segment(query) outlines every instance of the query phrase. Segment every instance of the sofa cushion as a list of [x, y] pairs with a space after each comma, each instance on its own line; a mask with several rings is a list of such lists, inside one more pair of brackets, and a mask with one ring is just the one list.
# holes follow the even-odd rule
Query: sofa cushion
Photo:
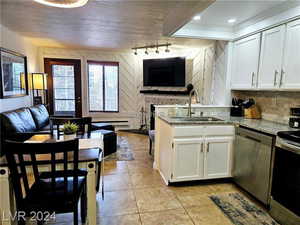
[[49, 114], [45, 106], [43, 105], [37, 105], [29, 108], [30, 112], [31, 111], [33, 119], [34, 119], [37, 129], [39, 130], [48, 125], [49, 123]]
[[37, 128], [34, 121], [31, 113], [29, 109], [27, 108], [20, 108], [22, 109], [17, 109], [12, 111], [4, 112], [1, 115], [4, 128], [7, 132], [21, 132], [19, 133], [26, 132], [32, 132], [37, 130]]

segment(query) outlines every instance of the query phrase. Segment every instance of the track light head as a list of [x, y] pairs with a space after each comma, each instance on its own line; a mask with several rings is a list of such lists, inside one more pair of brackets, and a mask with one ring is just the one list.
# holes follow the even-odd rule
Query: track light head
[[164, 44], [159, 44], [157, 43], [153, 45], [140, 46], [136, 46], [131, 49], [134, 51], [134, 55], [138, 55], [137, 50], [145, 50], [145, 55], [149, 55], [148, 49], [155, 49], [155, 53], [158, 54], [160, 53], [159, 48], [161, 48], [166, 47], [165, 52], [168, 53], [170, 52], [169, 46], [171, 46], [171, 43], [168, 43], [168, 42]]

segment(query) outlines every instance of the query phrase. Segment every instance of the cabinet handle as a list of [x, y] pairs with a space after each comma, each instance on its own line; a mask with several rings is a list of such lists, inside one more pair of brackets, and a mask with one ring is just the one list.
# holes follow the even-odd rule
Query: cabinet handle
[[281, 69], [281, 74], [280, 78], [279, 87], [283, 86], [282, 85], [282, 82], [284, 73], [285, 73], [283, 69]]
[[274, 86], [278, 85], [277, 84], [277, 78], [278, 72], [279, 71], [275, 70], [274, 82]]
[[209, 153], [209, 144], [207, 142], [207, 153]]
[[252, 76], [252, 88], [254, 85], [254, 79], [255, 73], [253, 71]]
[[203, 143], [201, 143], [201, 153], [203, 153]]

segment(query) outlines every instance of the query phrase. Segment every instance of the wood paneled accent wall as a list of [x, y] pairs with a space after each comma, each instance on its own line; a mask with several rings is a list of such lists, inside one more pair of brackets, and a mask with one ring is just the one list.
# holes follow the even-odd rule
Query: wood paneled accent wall
[[[60, 58], [81, 59], [82, 82], [83, 115], [89, 115], [101, 119], [120, 119], [129, 120], [132, 127], [139, 127], [140, 116], [139, 112], [142, 106], [148, 110], [149, 98], [154, 97], [156, 104], [159, 104], [159, 99], [163, 99], [162, 104], [173, 104], [175, 99], [179, 98], [176, 96], [166, 96], [162, 98], [161, 97], [145, 95], [139, 93], [140, 89], [144, 89], [142, 80], [143, 76], [142, 63], [144, 56], [142, 53], [136, 56], [130, 51], [79, 50], [52, 48], [41, 48], [39, 53], [40, 57], [40, 62], [43, 63], [43, 58]], [[120, 98], [119, 113], [92, 113], [88, 112], [88, 101], [87, 78], [87, 60], [106, 61], [110, 61], [119, 62], [119, 86]], [[169, 57], [186, 56], [186, 84], [193, 83], [196, 87], [201, 86], [202, 93], [209, 92], [211, 91], [207, 85], [203, 85], [203, 77], [211, 79], [213, 70], [214, 50], [214, 43], [205, 47], [200, 47], [196, 49], [187, 48], [182, 50], [171, 50]], [[186, 88], [158, 88], [164, 90], [183, 90]], [[161, 56], [153, 53], [153, 58]], [[187, 101], [182, 99], [179, 101], [175, 101], [181, 103]], [[204, 62], [206, 66], [204, 70]], [[150, 54], [148, 58], [152, 57]], [[206, 56], [206, 61], [204, 60]]]

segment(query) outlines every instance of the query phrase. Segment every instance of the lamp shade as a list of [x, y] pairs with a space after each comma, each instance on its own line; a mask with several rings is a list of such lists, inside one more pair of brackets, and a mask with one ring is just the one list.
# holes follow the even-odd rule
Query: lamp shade
[[30, 78], [32, 86], [31, 88], [34, 90], [46, 90], [47, 88], [47, 74], [43, 73], [32, 73], [31, 75], [30, 73]]
[[24, 73], [21, 73], [20, 76], [21, 89], [26, 89], [26, 78]]

